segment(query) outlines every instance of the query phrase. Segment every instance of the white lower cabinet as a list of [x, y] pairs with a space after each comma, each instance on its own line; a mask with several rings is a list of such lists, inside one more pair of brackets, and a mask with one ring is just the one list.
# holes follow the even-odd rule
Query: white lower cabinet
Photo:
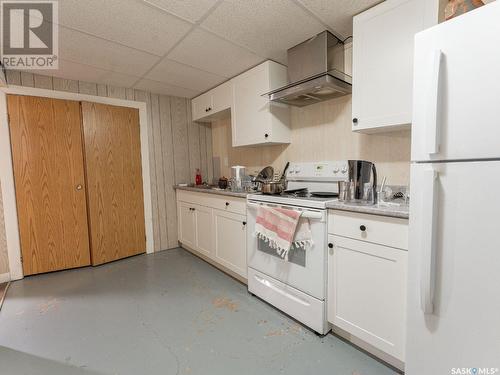
[[216, 261], [245, 278], [247, 277], [246, 244], [246, 216], [214, 209], [213, 217], [214, 229], [214, 255]]
[[[329, 246], [328, 269], [328, 321], [345, 332], [398, 360], [404, 363], [405, 346], [407, 250], [388, 246], [385, 242], [391, 243], [391, 231], [385, 231], [387, 239], [377, 236], [377, 243], [365, 241], [354, 237], [355, 229], [360, 230], [358, 225], [352, 231], [346, 228], [343, 234], [337, 229], [335, 234], [330, 233], [328, 238]], [[330, 214], [329, 218], [340, 223], [352, 218], [352, 213]], [[370, 215], [373, 222], [364, 225], [365, 230], [375, 227], [377, 216]], [[396, 225], [392, 222], [387, 224], [387, 218], [380, 217], [380, 221], [377, 225], [383, 229], [384, 225]], [[407, 220], [395, 219], [401, 222], [403, 232], [407, 227]], [[360, 215], [361, 220], [367, 215]]]
[[195, 231], [196, 245], [196, 249], [205, 255], [211, 256], [213, 252], [212, 239], [212, 212], [212, 208], [196, 205], [194, 207], [195, 221], [196, 227]]
[[196, 240], [195, 237], [196, 224], [193, 205], [185, 202], [178, 202], [178, 235], [179, 241], [183, 243], [194, 248]]
[[178, 230], [179, 242], [187, 249], [203, 256], [205, 260], [209, 259], [210, 263], [243, 279], [247, 279], [246, 234], [246, 199], [202, 193], [177, 190]]

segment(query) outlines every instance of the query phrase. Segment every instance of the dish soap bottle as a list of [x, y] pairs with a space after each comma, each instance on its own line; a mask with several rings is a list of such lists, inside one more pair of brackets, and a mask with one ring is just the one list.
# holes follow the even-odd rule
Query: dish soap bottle
[[195, 180], [195, 184], [197, 185], [201, 185], [202, 183], [202, 178], [201, 173], [199, 168], [197, 168], [196, 171]]

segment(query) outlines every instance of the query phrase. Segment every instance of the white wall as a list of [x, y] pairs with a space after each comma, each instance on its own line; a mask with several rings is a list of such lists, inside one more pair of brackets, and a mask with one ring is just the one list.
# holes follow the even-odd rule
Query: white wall
[[[393, 185], [405, 185], [409, 184], [410, 154], [410, 130], [371, 135], [359, 134], [351, 132], [351, 95], [301, 108], [294, 107], [291, 114], [292, 140], [291, 145], [231, 148], [231, 137], [230, 118], [225, 119], [212, 123], [213, 147], [213, 155], [220, 158], [222, 166], [221, 171], [226, 177], [230, 175], [230, 165], [246, 165], [251, 172], [260, 169], [267, 165], [271, 165], [277, 169], [282, 169], [287, 161], [309, 161], [330, 160], [363, 159], [375, 162], [380, 177], [388, 176], [387, 183]], [[228, 165], [223, 165], [226, 158]]]

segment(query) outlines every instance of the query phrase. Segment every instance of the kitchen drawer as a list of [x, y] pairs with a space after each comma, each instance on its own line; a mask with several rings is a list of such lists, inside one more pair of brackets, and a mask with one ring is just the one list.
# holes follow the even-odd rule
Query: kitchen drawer
[[179, 201], [196, 204], [203, 206], [209, 207], [223, 211], [230, 212], [242, 215], [246, 215], [246, 198], [239, 198], [228, 196], [218, 195], [211, 193], [195, 192], [183, 190], [177, 190], [177, 200]]
[[401, 249], [408, 250], [408, 220], [381, 216], [341, 211], [329, 210], [328, 229], [329, 234], [337, 235], [354, 239], [383, 245]]
[[212, 207], [220, 210], [234, 213], [246, 216], [246, 200], [241, 198], [237, 198], [226, 196], [216, 196], [213, 202], [214, 205]]

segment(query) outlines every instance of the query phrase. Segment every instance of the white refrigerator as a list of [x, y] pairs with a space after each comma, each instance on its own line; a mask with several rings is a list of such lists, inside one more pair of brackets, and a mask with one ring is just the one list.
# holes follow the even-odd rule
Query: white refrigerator
[[500, 0], [466, 14], [417, 34], [415, 43], [414, 78], [414, 115], [412, 129], [412, 150], [407, 322], [406, 362], [406, 375], [479, 374], [499, 374], [500, 362]]

